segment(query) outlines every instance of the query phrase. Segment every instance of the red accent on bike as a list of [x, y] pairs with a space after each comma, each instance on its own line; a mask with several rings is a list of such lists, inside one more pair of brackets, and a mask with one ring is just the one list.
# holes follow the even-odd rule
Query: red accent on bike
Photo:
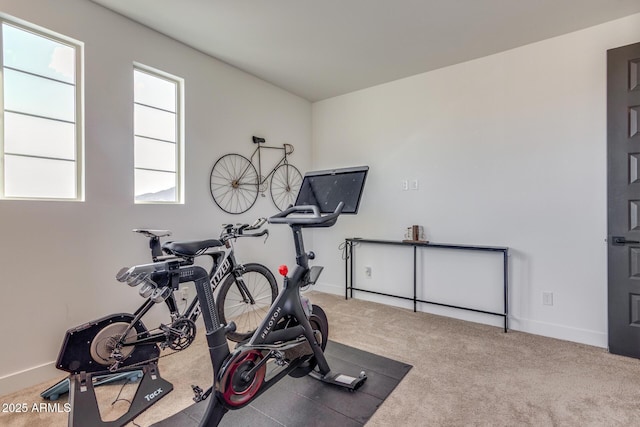
[[235, 359], [230, 362], [226, 372], [221, 380], [223, 400], [230, 406], [235, 407], [239, 407], [244, 405], [253, 399], [260, 388], [264, 381], [266, 369], [266, 365], [261, 366], [250, 380], [245, 382], [242, 378], [242, 373], [250, 371], [262, 358], [261, 352], [257, 350], [248, 350], [237, 355]]
[[278, 270], [279, 272], [282, 276], [286, 276], [288, 273], [288, 267], [285, 265], [281, 265]]

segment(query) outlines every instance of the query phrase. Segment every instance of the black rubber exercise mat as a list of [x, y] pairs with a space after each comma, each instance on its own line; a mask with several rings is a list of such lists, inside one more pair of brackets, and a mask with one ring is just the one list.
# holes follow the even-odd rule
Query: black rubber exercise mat
[[[310, 377], [296, 378], [286, 377], [260, 396], [248, 406], [238, 410], [227, 412], [219, 426], [235, 427], [240, 426], [285, 426], [289, 427], [306, 426], [325, 426], [338, 427], [360, 426], [365, 424], [413, 366], [337, 343], [328, 341], [325, 354], [333, 372], [343, 372], [354, 376], [364, 369], [368, 378], [364, 385], [356, 392], [350, 392], [345, 389], [318, 381]], [[195, 404], [168, 418], [152, 426], [154, 427], [197, 427], [207, 405], [206, 401]]]

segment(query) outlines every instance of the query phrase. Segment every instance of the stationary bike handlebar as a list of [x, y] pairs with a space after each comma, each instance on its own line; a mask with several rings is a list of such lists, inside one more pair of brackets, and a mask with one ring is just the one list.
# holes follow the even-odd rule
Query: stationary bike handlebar
[[[270, 217], [267, 222], [274, 224], [286, 224], [291, 226], [310, 227], [330, 227], [334, 225], [342, 211], [344, 207], [344, 202], [340, 202], [337, 206], [334, 212], [326, 215], [322, 215], [318, 207], [314, 205], [309, 205], [291, 206], [287, 209]], [[299, 216], [289, 216], [296, 213], [299, 214], [306, 214]]]

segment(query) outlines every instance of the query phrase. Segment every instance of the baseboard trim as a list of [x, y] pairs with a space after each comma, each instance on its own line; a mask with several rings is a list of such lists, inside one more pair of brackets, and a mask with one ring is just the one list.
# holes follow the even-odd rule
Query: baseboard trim
[[344, 297], [345, 290], [344, 286], [340, 287], [332, 284], [324, 283], [317, 283], [313, 286], [312, 286], [310, 290], [313, 290], [326, 293], [338, 295], [343, 295]]
[[[521, 318], [510, 314], [508, 318], [509, 329], [532, 334], [604, 348], [608, 348], [608, 338], [606, 332], [602, 332], [577, 328], [559, 324]], [[418, 304], [418, 310], [424, 312], [456, 318], [462, 320], [497, 326], [502, 325], [502, 319], [494, 317], [460, 310], [429, 306], [425, 304]], [[412, 309], [413, 305], [411, 301], [400, 300], [388, 297], [372, 296], [360, 293], [359, 298], [394, 306]], [[320, 292], [344, 296], [345, 286], [338, 286], [326, 283], [320, 283], [312, 288]]]
[[577, 328], [563, 325], [535, 320], [519, 318], [515, 316], [509, 316], [509, 324], [512, 329], [528, 333], [589, 345], [602, 348], [608, 348], [608, 338], [607, 333], [584, 329]]
[[61, 377], [65, 374], [55, 368], [55, 361], [51, 361], [40, 365], [0, 377], [0, 396], [8, 394], [51, 380], [53, 386], [53, 380], [57, 378]]

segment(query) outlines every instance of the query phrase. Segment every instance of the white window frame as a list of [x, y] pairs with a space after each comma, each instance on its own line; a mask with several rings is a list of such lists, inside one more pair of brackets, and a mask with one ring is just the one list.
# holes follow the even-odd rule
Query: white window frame
[[[34, 24], [0, 13], [0, 28], [5, 24], [12, 26], [20, 30], [32, 33], [38, 36], [46, 38], [73, 48], [75, 52], [75, 98], [75, 161], [76, 189], [76, 197], [72, 198], [55, 197], [11, 196], [5, 196], [5, 174], [4, 170], [5, 162], [4, 139], [4, 78], [0, 76], [0, 200], [33, 200], [56, 201], [85, 201], [85, 172], [84, 145], [85, 141], [84, 128], [84, 43]], [[0, 75], [4, 67], [4, 46], [3, 33], [0, 29]]]
[[[135, 173], [136, 167], [134, 158], [134, 204], [184, 204], [184, 151], [185, 153], [184, 142], [184, 79], [153, 67], [148, 66], [134, 61], [133, 66], [132, 79], [137, 71], [145, 73], [157, 78], [166, 80], [176, 85], [176, 153], [175, 165], [176, 185], [176, 197], [175, 201], [154, 201], [136, 200], [135, 195]], [[134, 90], [133, 103], [134, 109], [136, 104], [154, 108], [154, 107], [136, 102]], [[146, 137], [143, 135], [137, 135], [134, 123], [134, 132], [133, 139], [135, 152], [135, 137]]]

